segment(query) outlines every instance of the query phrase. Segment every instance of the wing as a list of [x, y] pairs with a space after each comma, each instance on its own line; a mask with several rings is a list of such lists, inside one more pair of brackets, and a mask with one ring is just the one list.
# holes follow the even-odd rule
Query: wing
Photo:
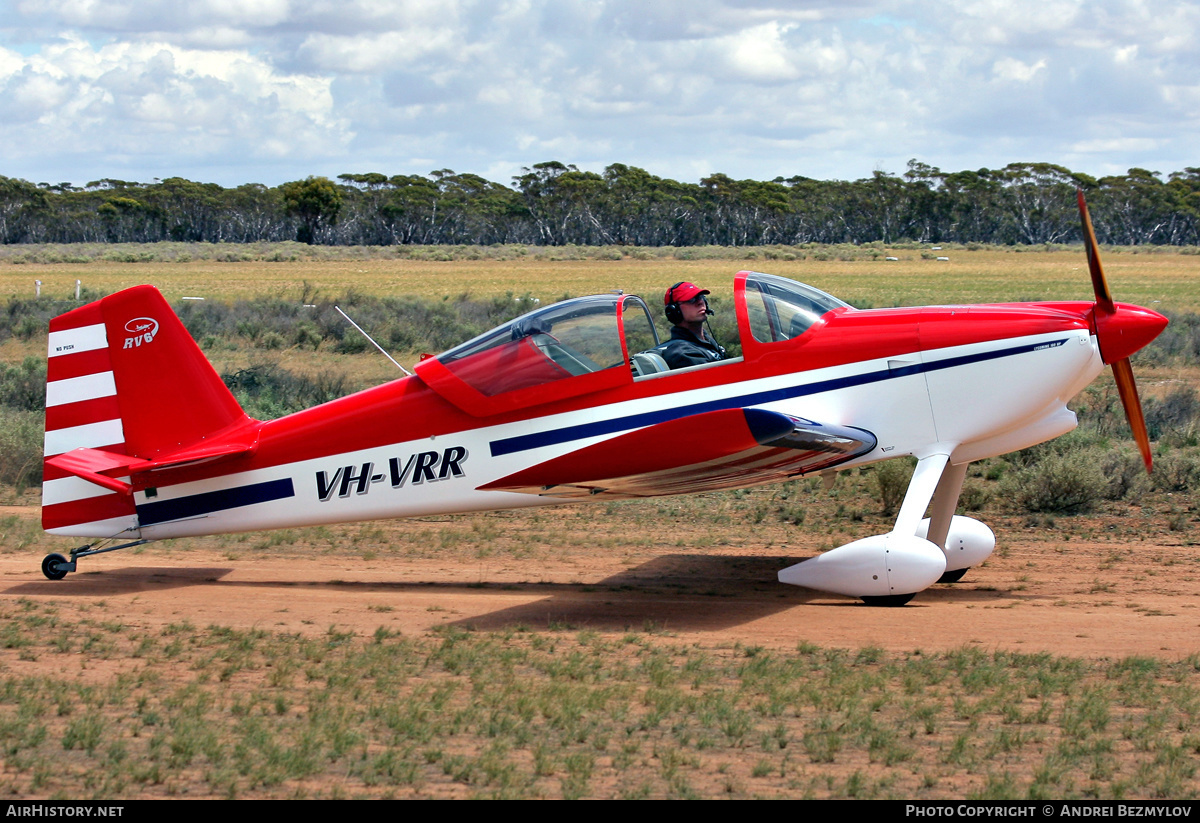
[[480, 487], [484, 490], [507, 491], [566, 498], [606, 497], [611, 498], [647, 497], [731, 488], [774, 481], [827, 469], [875, 449], [876, 437], [863, 429], [821, 424], [768, 410], [737, 408], [701, 413], [649, 426], [554, 458]]

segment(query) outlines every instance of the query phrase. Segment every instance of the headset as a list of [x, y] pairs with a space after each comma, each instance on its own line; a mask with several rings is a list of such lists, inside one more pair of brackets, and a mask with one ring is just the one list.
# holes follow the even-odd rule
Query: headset
[[682, 285], [685, 281], [679, 281], [670, 287], [667, 292], [667, 302], [664, 310], [666, 319], [673, 325], [677, 324], [682, 321], [682, 311], [678, 303], [674, 301], [673, 293], [675, 289]]

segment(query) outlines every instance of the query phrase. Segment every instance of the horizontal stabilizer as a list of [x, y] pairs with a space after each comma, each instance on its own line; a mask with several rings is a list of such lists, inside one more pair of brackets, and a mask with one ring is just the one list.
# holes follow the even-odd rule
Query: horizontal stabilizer
[[112, 491], [122, 494], [129, 494], [132, 488], [130, 484], [118, 479], [114, 476], [108, 476], [104, 472], [112, 472], [117, 475], [129, 475], [128, 464], [132, 461], [139, 462], [137, 458], [92, 448], [79, 448], [46, 459], [46, 465], [51, 466]]
[[701, 413], [653, 425], [576, 450], [480, 487], [484, 490], [507, 491], [558, 497], [641, 497], [720, 489], [776, 480], [824, 469], [873, 450], [877, 441], [869, 432], [838, 426], [826, 426], [771, 411], [737, 408]]
[[256, 446], [257, 424], [242, 429], [217, 442], [205, 442], [149, 460], [95, 448], [79, 448], [45, 459], [47, 465], [105, 488], [123, 494], [131, 493], [133, 485], [117, 478], [152, 471], [179, 468], [252, 454]]

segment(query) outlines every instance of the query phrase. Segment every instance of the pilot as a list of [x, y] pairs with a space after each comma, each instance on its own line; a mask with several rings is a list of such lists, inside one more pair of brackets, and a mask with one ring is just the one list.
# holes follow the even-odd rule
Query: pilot
[[712, 314], [705, 297], [710, 292], [684, 280], [671, 286], [664, 295], [665, 315], [668, 321], [672, 323], [671, 340], [657, 347], [670, 369], [676, 369], [725, 359], [725, 351], [704, 327], [707, 317]]

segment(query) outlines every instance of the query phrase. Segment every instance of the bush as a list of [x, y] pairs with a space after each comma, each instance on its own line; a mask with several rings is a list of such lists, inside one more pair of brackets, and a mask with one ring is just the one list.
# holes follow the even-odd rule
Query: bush
[[1153, 473], [1150, 480], [1156, 489], [1169, 492], [1184, 492], [1193, 490], [1200, 486], [1200, 459], [1195, 452], [1172, 452], [1155, 458]]
[[344, 374], [321, 373], [311, 377], [294, 373], [275, 364], [261, 363], [237, 371], [223, 374], [222, 378], [248, 415], [257, 419], [273, 419], [336, 399], [350, 393], [351, 389]]
[[990, 501], [992, 495], [990, 491], [981, 484], [971, 481], [966, 481], [961, 491], [959, 505], [964, 511], [976, 512], [982, 510]]
[[1186, 386], [1178, 386], [1162, 399], [1148, 398], [1144, 403], [1144, 411], [1148, 432], [1151, 439], [1179, 446], [1196, 445], [1200, 426], [1200, 399], [1193, 388]]
[[1103, 493], [1104, 499], [1116, 501], [1131, 498], [1137, 498], [1149, 490], [1150, 484], [1140, 455], [1127, 451], [1109, 451], [1104, 454], [1100, 461], [1100, 470], [1106, 481]]
[[19, 366], [15, 365], [0, 364], [0, 406], [25, 411], [43, 411], [45, 402], [46, 364], [44, 358], [29, 356]]
[[40, 484], [42, 480], [43, 456], [43, 416], [41, 412], [5, 409], [0, 418], [0, 483], [12, 485], [22, 492], [27, 486]]
[[1090, 511], [1096, 502], [1104, 495], [1107, 483], [1093, 451], [1079, 449], [1060, 454], [1045, 454], [1036, 463], [1028, 464], [1015, 471], [1010, 471], [1001, 482], [1001, 492], [1017, 509], [1031, 512], [1074, 514]]
[[874, 471], [874, 479], [880, 496], [881, 506], [881, 514], [889, 517], [895, 514], [902, 503], [915, 466], [915, 461], [910, 458], [900, 460], [889, 460], [877, 465]]

